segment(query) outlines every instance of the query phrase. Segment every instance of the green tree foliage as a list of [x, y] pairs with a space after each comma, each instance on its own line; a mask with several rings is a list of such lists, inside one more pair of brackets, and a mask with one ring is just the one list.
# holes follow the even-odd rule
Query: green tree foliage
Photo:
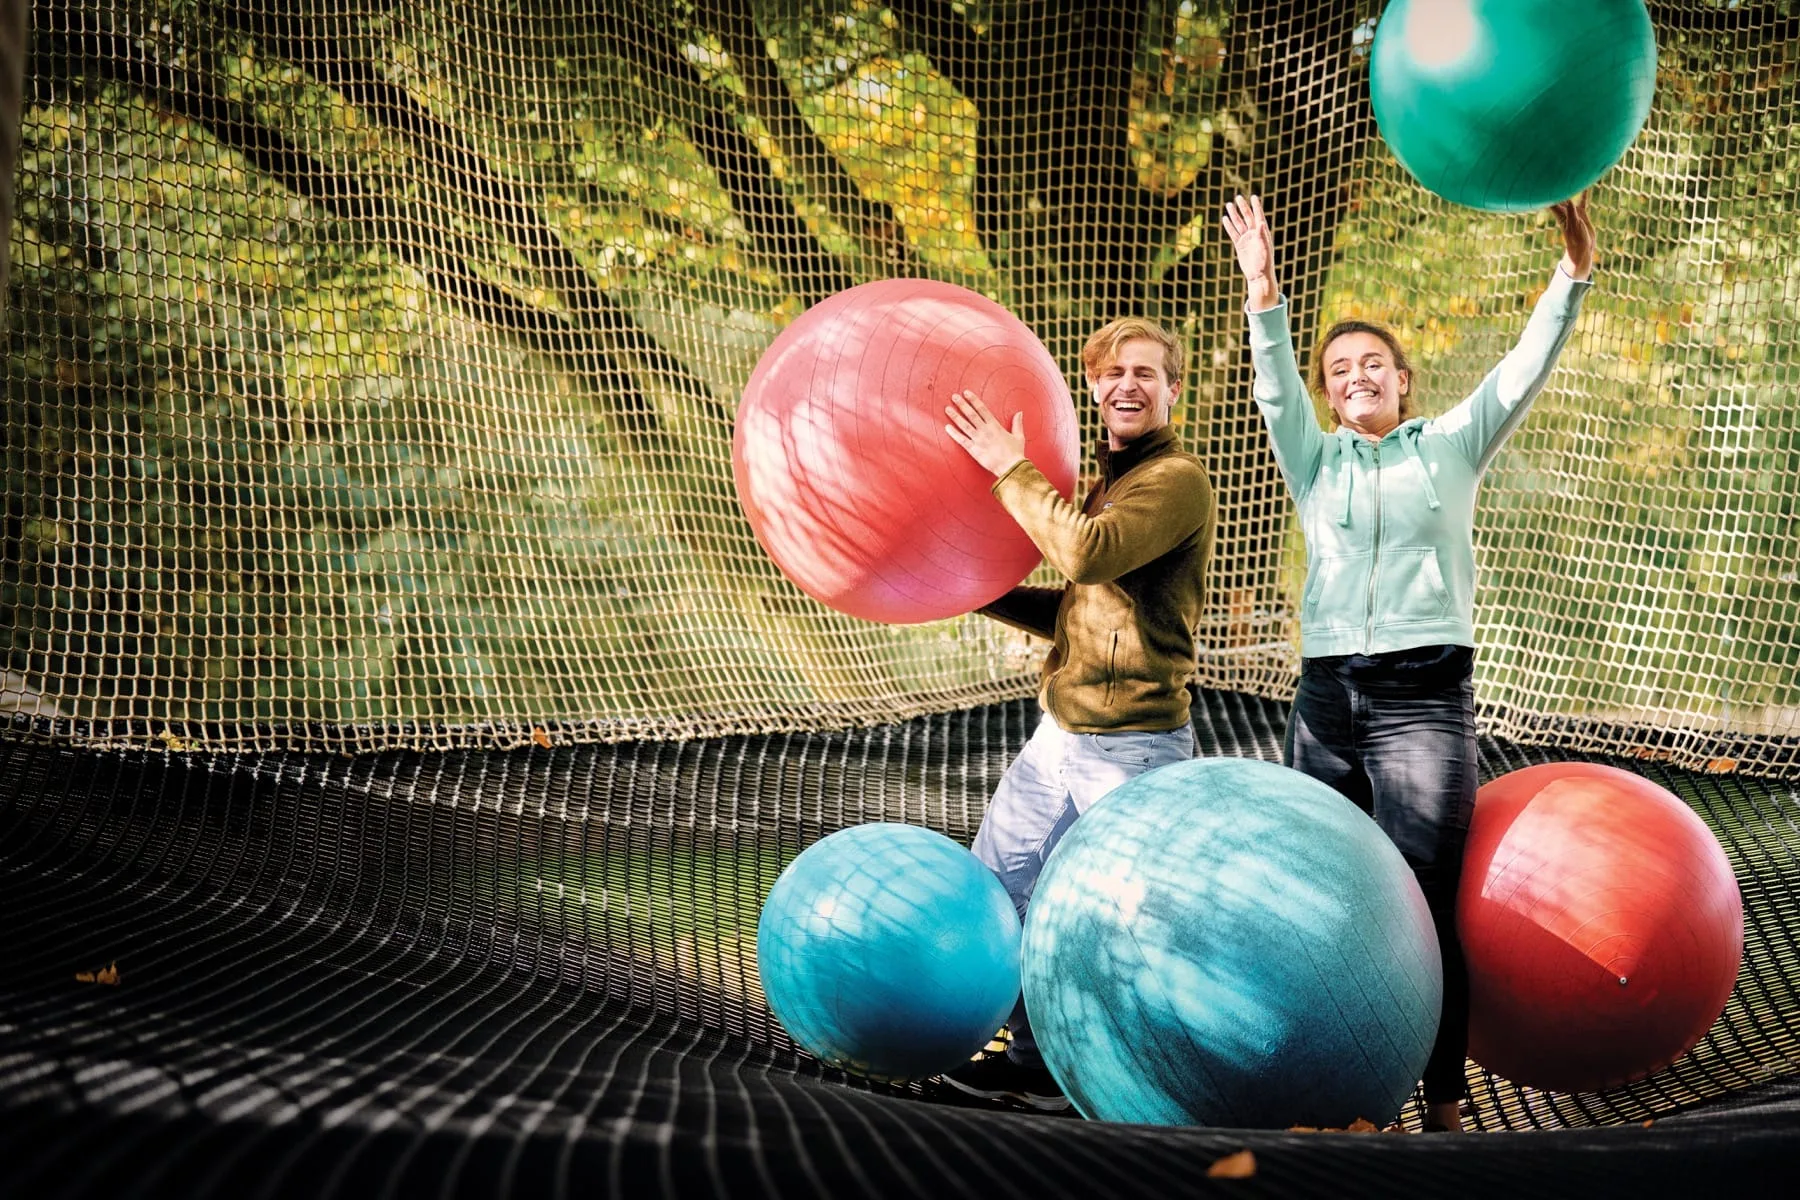
[[[106, 4], [40, 3], [14, 247], [0, 605], [11, 619], [10, 666], [74, 718], [221, 744], [289, 739], [309, 728], [483, 730], [505, 741], [558, 725], [614, 737], [901, 716], [1027, 687], [1029, 656], [997, 628], [976, 619], [894, 630], [827, 613], [780, 578], [752, 538], [731, 490], [730, 426], [737, 393], [772, 337], [808, 305], [858, 281], [907, 273], [947, 279], [998, 297], [1038, 331], [1079, 389], [1078, 346], [1093, 325], [1127, 311], [1160, 316], [1187, 333], [1196, 355], [1182, 429], [1209, 460], [1223, 504], [1208, 679], [1262, 690], [1283, 686], [1298, 540], [1249, 404], [1237, 285], [1215, 221], [1232, 190], [1260, 190], [1277, 224], [1299, 343], [1345, 309], [1382, 315], [1411, 332], [1435, 394], [1449, 399], [1502, 354], [1555, 253], [1542, 222], [1457, 211], [1417, 191], [1383, 151], [1366, 104], [1366, 50], [1376, 4], [1137, 0], [1077, 6], [932, 0], [646, 0], [634, 5], [432, 0], [114, 0]], [[1653, 126], [1597, 194], [1606, 278], [1551, 394], [1489, 481], [1484, 564], [1491, 678], [1503, 703], [1735, 720], [1706, 697], [1768, 717], [1795, 705], [1795, 463], [1794, 122], [1790, 5], [1659, 5], [1665, 67]]]

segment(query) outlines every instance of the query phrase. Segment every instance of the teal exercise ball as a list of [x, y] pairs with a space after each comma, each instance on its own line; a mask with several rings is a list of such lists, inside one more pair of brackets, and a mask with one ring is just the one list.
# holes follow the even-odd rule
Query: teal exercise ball
[[1360, 1118], [1384, 1125], [1394, 1120], [1414, 1089], [1434, 1043], [1442, 1005], [1442, 968], [1436, 934], [1422, 893], [1406, 861], [1374, 821], [1331, 788], [1294, 770], [1262, 761], [1223, 758], [1186, 761], [1147, 772], [1114, 790], [1075, 822], [1046, 863], [1027, 914], [1022, 951], [1023, 993], [1038, 1046], [1054, 1076], [1084, 1116], [1109, 1121], [1250, 1128], [1345, 1127]]
[[1021, 926], [1014, 906], [995, 874], [962, 845], [933, 830], [884, 821], [849, 827], [809, 845], [782, 871], [764, 903], [758, 925], [756, 964], [771, 1011], [797, 1044], [827, 1064], [880, 1080], [919, 1079], [942, 1073], [968, 1060], [1005, 1022], [1018, 998]]
[[1642, 0], [1395, 0], [1382, 11], [1371, 51], [1371, 101], [1377, 125], [1396, 158], [1423, 186], [1447, 200], [1478, 209], [1506, 212], [1540, 209], [1578, 194], [1617, 162], [1636, 137], [1647, 116], [1654, 92], [1657, 54], [1653, 27]]

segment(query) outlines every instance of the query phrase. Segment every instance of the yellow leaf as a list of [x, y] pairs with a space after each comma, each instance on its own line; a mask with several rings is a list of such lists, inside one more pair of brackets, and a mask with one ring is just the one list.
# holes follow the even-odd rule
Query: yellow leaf
[[1256, 1171], [1256, 1162], [1253, 1154], [1248, 1148], [1216, 1160], [1207, 1170], [1207, 1177], [1237, 1179], [1254, 1177]]

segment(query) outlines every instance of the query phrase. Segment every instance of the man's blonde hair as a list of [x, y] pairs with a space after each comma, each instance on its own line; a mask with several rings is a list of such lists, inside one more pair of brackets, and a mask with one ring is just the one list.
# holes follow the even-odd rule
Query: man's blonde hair
[[1117, 360], [1120, 349], [1126, 342], [1143, 339], [1157, 342], [1163, 349], [1163, 370], [1171, 387], [1178, 385], [1183, 376], [1185, 365], [1185, 351], [1179, 338], [1154, 321], [1137, 317], [1126, 317], [1111, 321], [1093, 333], [1084, 346], [1081, 356], [1085, 375], [1091, 380]]

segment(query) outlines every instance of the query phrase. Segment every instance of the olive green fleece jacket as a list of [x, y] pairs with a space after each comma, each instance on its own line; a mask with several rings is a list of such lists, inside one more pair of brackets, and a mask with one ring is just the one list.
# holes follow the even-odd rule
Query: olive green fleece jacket
[[1214, 544], [1216, 506], [1209, 479], [1200, 459], [1180, 449], [1173, 429], [1165, 426], [1116, 451], [1100, 450], [1101, 478], [1079, 509], [1063, 498], [1036, 468], [1023, 459], [995, 480], [992, 491], [1042, 552], [1047, 563], [1071, 582], [1062, 588], [1019, 587], [979, 611], [1053, 642], [1043, 670], [1039, 701], [1064, 730], [1076, 733], [1171, 730], [1189, 719], [1188, 683], [1196, 668], [1195, 629], [1201, 617], [1205, 574]]

